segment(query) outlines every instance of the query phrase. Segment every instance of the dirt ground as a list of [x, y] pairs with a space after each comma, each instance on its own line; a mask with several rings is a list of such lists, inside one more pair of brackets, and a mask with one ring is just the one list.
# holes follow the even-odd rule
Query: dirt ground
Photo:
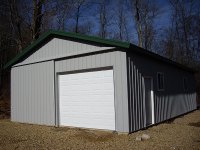
[[[143, 149], [183, 149], [187, 150], [196, 149], [200, 149], [200, 109], [193, 112], [169, 122], [157, 125], [149, 128], [145, 130], [140, 131], [127, 135], [108, 132], [102, 131], [95, 131], [83, 129], [73, 128], [59, 128], [43, 126], [17, 123], [13, 123], [8, 119], [0, 119], [0, 149], [4, 150], [21, 149], [73, 149], [105, 149], [114, 150], [121, 149], [119, 150], [134, 149], [140, 150]], [[150, 135], [150, 139], [143, 141], [135, 141], [136, 137], [144, 133]]]

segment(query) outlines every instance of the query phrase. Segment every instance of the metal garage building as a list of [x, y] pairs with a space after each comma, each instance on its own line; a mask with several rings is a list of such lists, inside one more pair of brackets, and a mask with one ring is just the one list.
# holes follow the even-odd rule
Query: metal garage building
[[145, 50], [129, 43], [103, 39], [95, 37], [85, 36], [79, 34], [54, 31], [49, 31], [41, 36], [40, 38], [25, 49], [5, 66], [7, 68], [11, 67], [11, 120], [18, 122], [49, 125], [56, 126], [70, 126], [114, 130], [121, 132], [132, 132], [153, 124], [158, 123], [163, 121], [196, 109], [196, 91], [194, 75], [194, 71], [158, 55]]

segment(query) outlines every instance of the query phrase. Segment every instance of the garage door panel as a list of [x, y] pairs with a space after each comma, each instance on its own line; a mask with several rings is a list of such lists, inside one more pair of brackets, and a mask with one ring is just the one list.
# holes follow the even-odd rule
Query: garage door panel
[[[79, 111], [77, 113], [80, 113], [81, 110], [82, 115], [84, 112], [89, 114], [90, 115], [91, 115], [96, 112], [98, 112], [102, 113], [102, 108], [103, 106], [104, 108], [104, 113], [112, 113], [113, 111], [113, 109], [109, 110], [111, 108], [108, 106], [106, 107], [105, 105], [105, 108], [104, 105], [100, 105], [97, 107], [90, 107], [90, 108], [87, 106], [89, 105], [81, 105], [73, 106], [76, 105], [76, 102], [74, 105], [70, 105], [67, 107], [60, 107], [63, 109], [60, 109], [64, 115], [64, 112], [66, 112], [66, 115], [73, 112], [75, 109], [78, 109]], [[106, 114], [107, 116], [111, 115], [112, 117], [112, 114]], [[106, 105], [107, 105], [107, 103], [103, 103]], [[90, 110], [88, 110], [89, 108]], [[77, 112], [74, 112], [75, 113]], [[103, 117], [103, 114], [102, 115]]]
[[[59, 93], [63, 95], [61, 96], [67, 96], [65, 97], [70, 96], [78, 97], [79, 99], [79, 96], [77, 95], [81, 94], [84, 98], [84, 96], [89, 96], [87, 97], [92, 96], [94, 97], [95, 96], [97, 97], [102, 95], [101, 93], [103, 92], [105, 94], [103, 95], [109, 96], [113, 93], [113, 90], [107, 89], [103, 91], [101, 90], [100, 89], [96, 90], [97, 89], [91, 90], [87, 90], [86, 92], [86, 89], [81, 91], [77, 91], [76, 93], [76, 91], [78, 88], [73, 89], [74, 88], [69, 89], [66, 89], [60, 92], [62, 93]], [[75, 91], [70, 91], [73, 90]], [[68, 91], [67, 93], [65, 92]]]
[[[82, 96], [81, 99], [85, 101], [88, 101], [100, 103], [109, 102], [107, 103], [111, 102], [108, 100], [114, 97], [109, 94], [111, 94], [114, 92], [106, 92], [104, 96], [104, 100], [102, 102], [102, 96], [100, 94], [98, 95], [95, 93], [94, 97], [92, 94], [94, 93], [90, 93], [90, 95], [86, 96]], [[69, 98], [74, 101], [78, 101], [78, 102], [80, 101], [80, 97], [79, 97], [75, 95], [76, 93], [72, 94], [66, 95], [64, 95], [62, 97], [67, 99], [68, 98]], [[85, 92], [79, 93], [77, 92], [77, 94], [79, 94], [83, 95], [84, 93]], [[109, 101], [106, 101], [107, 100]]]
[[[103, 90], [103, 89], [102, 88], [102, 87], [106, 88], [104, 90], [112, 88], [112, 84], [111, 83], [113, 82], [105, 82], [104, 80], [104, 83], [101, 83], [101, 79], [100, 81], [94, 81], [94, 83], [89, 83], [85, 82], [73, 81], [76, 82], [80, 82], [75, 84], [74, 84], [70, 82], [66, 82], [65, 84], [61, 84], [61, 86], [66, 87], [64, 88], [69, 89], [73, 88], [74, 89], [79, 88], [83, 88], [82, 90], [84, 90], [94, 88], [94, 91], [96, 88], [96, 90], [100, 89]], [[87, 84], [87, 86], [85, 86], [85, 88], [82, 87], [82, 84]], [[69, 87], [68, 85], [70, 84], [71, 86]], [[111, 80], [113, 79], [108, 79]], [[95, 80], [97, 80], [96, 78]]]
[[[103, 120], [101, 118], [103, 117], [105, 119], [112, 119], [112, 116], [107, 115], [103, 115], [99, 112], [100, 113], [96, 112], [97, 113], [94, 112], [93, 114], [89, 114], [85, 112], [86, 113], [83, 112], [82, 114], [76, 113], [65, 113], [65, 116], [63, 118], [69, 119], [69, 117], [73, 117], [74, 118], [70, 120], [76, 120], [80, 122], [81, 121], [76, 119], [79, 118], [81, 118], [86, 120], [89, 121], [91, 121], [89, 119], [99, 120]], [[76, 115], [76, 117], [73, 116]]]
[[[96, 115], [92, 116], [93, 115], [88, 115], [87, 118], [82, 115], [83, 116], [77, 116], [75, 119], [74, 116], [75, 115], [77, 114], [73, 114], [71, 115], [66, 116], [62, 119], [67, 119], [65, 120], [69, 119], [69, 117], [73, 118], [70, 120], [71, 125], [75, 126], [74, 125], [73, 122], [76, 122], [80, 125], [76, 125], [76, 127], [84, 127], [88, 128], [89, 127], [94, 128], [90, 126], [92, 125], [90, 124], [96, 124], [97, 122], [98, 121], [101, 125], [102, 123], [102, 119], [97, 117]], [[102, 124], [107, 125], [109, 125], [109, 127], [112, 122], [111, 118], [112, 119], [113, 118], [105, 116], [105, 120], [106, 119], [111, 121], [107, 121]], [[82, 126], [85, 125], [85, 124], [87, 121], [87, 126]], [[93, 120], [92, 122], [89, 120]], [[98, 123], [97, 125], [99, 126]], [[69, 125], [70, 127], [70, 124]]]
[[106, 129], [115, 130], [115, 122], [114, 99], [114, 93], [113, 74], [113, 70], [103, 70], [105, 71], [100, 71], [80, 73], [74, 74], [59, 75], [59, 89], [60, 121], [60, 125], [81, 127], [90, 128]]

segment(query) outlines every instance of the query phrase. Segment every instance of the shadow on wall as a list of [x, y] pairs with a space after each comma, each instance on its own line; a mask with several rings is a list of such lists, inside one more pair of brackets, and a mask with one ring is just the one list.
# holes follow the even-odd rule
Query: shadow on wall
[[197, 86], [197, 105], [199, 109], [200, 107], [200, 71], [196, 74], [195, 78], [196, 76]]
[[200, 109], [200, 94], [198, 94], [197, 97], [197, 108]]
[[160, 94], [157, 95], [156, 93], [154, 96], [154, 105], [155, 121], [156, 123], [172, 118], [185, 113], [193, 110], [196, 109], [196, 95], [195, 91], [194, 93], [190, 92], [192, 93], [187, 92], [189, 93], [175, 94], [168, 94], [164, 95]]
[[[155, 123], [158, 123], [169, 119], [180, 115], [185, 113], [196, 109], [197, 108], [196, 101], [197, 96], [196, 91], [192, 84], [188, 87], [187, 91], [183, 91], [181, 84], [178, 87], [176, 84], [167, 88], [163, 91], [158, 91], [155, 85], [153, 91], [154, 95], [154, 109]], [[148, 104], [144, 104], [146, 103], [145, 86], [144, 78], [137, 68], [133, 66], [133, 67], [132, 71], [129, 67], [129, 74], [128, 87], [129, 95], [128, 93], [129, 99], [129, 119], [130, 129], [128, 129], [132, 132], [145, 127], [147, 122], [148, 122], [148, 116], [146, 116], [146, 110], [147, 112], [146, 105], [150, 109]], [[173, 83], [177, 83], [174, 79], [170, 82]], [[149, 99], [151, 102], [151, 98], [148, 95]], [[172, 84], [167, 84], [170, 85]]]
[[0, 86], [0, 119], [9, 118], [10, 116], [10, 73], [9, 71], [5, 71], [3, 75], [2, 86]]
[[[130, 132], [146, 127], [153, 116], [149, 115], [149, 111], [153, 113], [155, 118], [155, 123], [158, 123], [180, 115], [193, 110], [197, 109], [196, 100], [197, 96], [196, 94], [195, 81], [192, 74], [179, 70], [169, 67], [164, 70], [166, 75], [167, 81], [165, 78], [165, 89], [161, 91], [157, 90], [157, 70], [160, 70], [159, 65], [158, 67], [156, 63], [157, 68], [153, 70], [149, 70], [144, 67], [146, 66], [141, 66], [139, 70], [132, 60], [128, 58], [128, 88], [129, 110], [129, 128]], [[187, 76], [189, 80], [187, 89], [183, 89], [183, 80], [179, 76]], [[153, 82], [145, 82], [145, 78], [147, 79], [149, 77], [153, 78]], [[154, 103], [154, 112], [150, 110], [152, 110], [152, 103]], [[151, 100], [154, 94], [154, 101], [149, 103]], [[147, 93], [146, 89], [151, 89]], [[149, 86], [153, 83], [153, 87]], [[153, 95], [151, 92], [153, 89]], [[174, 71], [174, 73], [170, 72]]]

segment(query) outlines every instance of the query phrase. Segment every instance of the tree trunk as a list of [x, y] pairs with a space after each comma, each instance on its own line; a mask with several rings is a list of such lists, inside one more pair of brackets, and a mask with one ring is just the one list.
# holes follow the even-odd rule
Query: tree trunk
[[106, 34], [106, 30], [105, 32], [106, 28], [105, 30], [106, 26], [106, 15], [105, 4], [105, 0], [103, 0], [103, 1], [100, 5], [100, 37], [105, 38]]
[[79, 18], [80, 8], [80, 4], [77, 9], [76, 19], [76, 23], [75, 32], [78, 33], [79, 31], [78, 27], [79, 25]]
[[142, 30], [140, 18], [140, 12], [138, 4], [138, 0], [135, 0], [135, 15], [136, 27], [138, 38], [138, 46], [141, 47], [142, 47]]
[[37, 40], [35, 39], [39, 38], [40, 32], [42, 21], [42, 15], [43, 17], [42, 11], [42, 7], [44, 3], [43, 0], [33, 0], [33, 7], [32, 22], [32, 40]]
[[17, 48], [16, 53], [21, 52], [23, 46], [23, 42], [21, 26], [21, 21], [17, 7], [16, 1], [15, 0], [11, 1], [13, 0], [10, 0], [9, 4], [10, 14], [10, 20], [11, 26], [13, 31], [16, 36], [16, 39], [15, 40], [17, 44], [18, 50]]

